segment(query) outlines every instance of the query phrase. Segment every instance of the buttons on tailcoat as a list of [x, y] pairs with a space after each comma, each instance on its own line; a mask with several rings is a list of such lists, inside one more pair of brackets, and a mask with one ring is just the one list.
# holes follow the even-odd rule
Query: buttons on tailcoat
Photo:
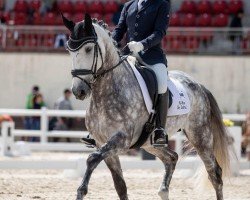
[[126, 38], [127, 42], [134, 41], [138, 42], [142, 42], [144, 49], [139, 55], [144, 62], [149, 65], [153, 65], [158, 63], [162, 63], [167, 64], [165, 55], [162, 50], [161, 45], [162, 40], [166, 33], [168, 27], [169, 21], [169, 13], [170, 5], [168, 0], [147, 0], [140, 10], [138, 12], [138, 0], [133, 0], [125, 3], [119, 22], [117, 26], [113, 32], [113, 38], [118, 42], [122, 39], [126, 32], [127, 38]]

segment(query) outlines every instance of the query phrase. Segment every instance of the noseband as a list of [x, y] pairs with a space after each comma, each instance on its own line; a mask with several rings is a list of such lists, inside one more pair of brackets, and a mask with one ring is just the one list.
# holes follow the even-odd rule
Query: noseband
[[[97, 41], [97, 36], [93, 36], [91, 37], [86, 37], [82, 39], [76, 40], [75, 40], [70, 37], [70, 40], [77, 43], [81, 43], [80, 44], [77, 48], [73, 49], [69, 47], [68, 42], [67, 43], [67, 49], [70, 51], [74, 52], [78, 50], [84, 46], [85, 44], [94, 43], [94, 55], [91, 70], [83, 69], [75, 69], [71, 70], [72, 77], [74, 77], [78, 78], [82, 81], [85, 82], [91, 89], [91, 84], [95, 82], [98, 78], [111, 71], [120, 65], [128, 56], [126, 56], [120, 59], [120, 61], [114, 66], [108, 69], [103, 69], [103, 64], [104, 64], [102, 52], [100, 47]], [[93, 77], [93, 79], [88, 83], [87, 81], [80, 77], [81, 76], [85, 76], [88, 75], [92, 75]], [[99, 53], [101, 58], [102, 63], [100, 69], [98, 70], [97, 68]], [[100, 72], [97, 71], [101, 70], [100, 71]]]

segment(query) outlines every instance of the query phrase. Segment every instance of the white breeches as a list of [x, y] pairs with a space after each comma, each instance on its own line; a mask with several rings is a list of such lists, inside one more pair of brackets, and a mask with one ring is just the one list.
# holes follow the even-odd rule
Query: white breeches
[[168, 79], [168, 71], [166, 66], [162, 63], [158, 63], [158, 64], [147, 66], [148, 67], [154, 71], [156, 75], [158, 84], [158, 94], [161, 94], [166, 93], [167, 89]]

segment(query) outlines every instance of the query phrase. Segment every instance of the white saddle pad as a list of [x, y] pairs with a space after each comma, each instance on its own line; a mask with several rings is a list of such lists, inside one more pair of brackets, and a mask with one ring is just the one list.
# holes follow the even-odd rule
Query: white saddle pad
[[[168, 83], [168, 88], [171, 92], [173, 96], [172, 97], [172, 104], [170, 108], [168, 110], [168, 116], [172, 116], [181, 115], [189, 113], [190, 109], [190, 101], [186, 91], [182, 84], [175, 80], [171, 78], [169, 78]], [[128, 59], [128, 61], [139, 83], [144, 99], [148, 112], [151, 113], [153, 105], [152, 101], [149, 94], [146, 84], [143, 78], [134, 65], [133, 62]]]

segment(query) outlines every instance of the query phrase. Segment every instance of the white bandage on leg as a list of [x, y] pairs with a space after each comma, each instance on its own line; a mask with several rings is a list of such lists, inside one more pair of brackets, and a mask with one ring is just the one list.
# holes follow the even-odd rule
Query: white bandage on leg
[[166, 66], [162, 63], [159, 63], [154, 65], [148, 66], [146, 66], [152, 69], [155, 73], [157, 78], [158, 86], [158, 94], [161, 94], [166, 93], [167, 89], [168, 79], [168, 71]]

